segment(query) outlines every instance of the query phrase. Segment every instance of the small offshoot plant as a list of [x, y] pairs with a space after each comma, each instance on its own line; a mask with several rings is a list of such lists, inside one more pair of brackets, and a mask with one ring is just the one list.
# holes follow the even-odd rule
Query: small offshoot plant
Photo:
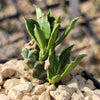
[[[56, 20], [53, 16], [51, 12], [51, 10], [49, 10], [48, 14], [45, 16], [41, 9], [34, 5], [36, 9], [36, 13], [37, 19], [38, 20], [30, 19], [25, 18], [26, 23], [26, 27], [29, 33], [33, 39], [35, 41], [36, 45], [33, 44], [33, 48], [24, 49], [22, 52], [22, 56], [23, 56], [26, 61], [27, 59], [27, 69], [29, 70], [33, 70], [33, 72], [30, 79], [33, 80], [36, 78], [38, 78], [40, 80], [45, 81], [46, 79], [52, 84], [58, 83], [63, 77], [71, 72], [79, 63], [84, 56], [87, 56], [84, 54], [80, 55], [73, 61], [69, 64], [70, 61], [71, 51], [73, 47], [73, 45], [70, 46], [65, 49], [60, 53], [57, 54], [55, 50], [56, 46], [60, 44], [66, 37], [68, 35], [72, 28], [79, 18], [78, 17], [72, 20], [71, 22], [64, 32], [61, 36], [62, 37], [58, 38], [59, 34], [60, 24], [60, 15]], [[47, 70], [46, 71], [44, 70], [45, 64], [45, 62], [48, 58], [49, 60], [49, 66]]]

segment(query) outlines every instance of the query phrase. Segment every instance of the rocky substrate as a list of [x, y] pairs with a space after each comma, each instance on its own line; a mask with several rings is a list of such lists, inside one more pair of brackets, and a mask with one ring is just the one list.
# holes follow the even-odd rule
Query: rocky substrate
[[16, 60], [11, 60], [4, 64], [0, 64], [0, 100], [100, 100], [100, 90], [96, 88], [91, 80], [86, 80], [82, 77], [80, 73], [82, 72], [82, 68], [79, 66], [70, 74], [62, 79], [62, 84], [57, 87], [53, 85], [51, 85], [47, 82], [43, 84], [38, 84], [29, 82], [27, 79], [28, 72], [25, 69], [25, 64], [23, 60], [18, 61]]

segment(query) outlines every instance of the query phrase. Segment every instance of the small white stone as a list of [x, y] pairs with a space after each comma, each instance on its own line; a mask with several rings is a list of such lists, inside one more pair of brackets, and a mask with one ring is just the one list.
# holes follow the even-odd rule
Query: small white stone
[[68, 84], [67, 82], [67, 86], [72, 88], [77, 89], [78, 88], [78, 84], [76, 78], [73, 78]]
[[70, 95], [71, 96], [75, 91], [75, 89], [67, 86], [65, 85], [60, 85], [59, 84], [58, 89], [65, 90], [66, 90], [66, 93], [67, 91]]
[[85, 100], [93, 100], [91, 96], [87, 96], [86, 95]]
[[48, 93], [44, 92], [39, 96], [39, 100], [51, 100], [50, 95]]
[[22, 97], [23, 93], [20, 91], [12, 89], [10, 89], [8, 93], [8, 96], [12, 98], [10, 99], [16, 100], [20, 100]]
[[16, 78], [20, 78], [22, 76], [21, 73], [22, 72], [16, 71], [15, 75], [13, 76]]
[[93, 91], [92, 91], [87, 87], [85, 87], [81, 90], [83, 91], [85, 96], [90, 96], [94, 95]]
[[84, 87], [83, 90], [85, 96], [89, 96], [93, 99], [91, 100], [100, 100], [100, 97], [97, 95], [91, 90], [87, 87]]
[[14, 67], [16, 67], [18, 71], [24, 71], [25, 67], [25, 65], [24, 60], [19, 60], [18, 62], [17, 60], [17, 65]]
[[15, 67], [13, 66], [17, 65], [18, 60], [16, 59], [12, 60], [10, 60], [5, 63], [4, 66], [8, 66], [9, 65]]
[[0, 85], [0, 92], [2, 88]]
[[[74, 77], [67, 85], [68, 87], [73, 88], [74, 88], [77, 93], [81, 96], [84, 97], [82, 93], [79, 88], [78, 84], [78, 80]], [[79, 77], [77, 77], [79, 80], [80, 75]]]
[[49, 93], [51, 91], [55, 90], [56, 88], [54, 84], [53, 85], [47, 86], [47, 90], [45, 90]]
[[33, 100], [30, 96], [24, 95], [21, 100]]
[[33, 95], [39, 95], [45, 91], [46, 89], [44, 85], [36, 85], [38, 86], [34, 87], [31, 93]]
[[28, 81], [23, 77], [24, 76], [20, 77], [20, 83], [26, 83]]
[[0, 100], [11, 100], [10, 97], [9, 97], [4, 94], [0, 94]]
[[94, 93], [95, 94], [99, 96], [100, 98], [100, 89], [97, 89], [93, 91]]
[[72, 97], [70, 97], [74, 100], [84, 100], [84, 98], [78, 94], [77, 93], [73, 93]]
[[17, 100], [22, 98], [22, 95], [25, 93], [29, 93], [32, 89], [33, 85], [29, 82], [25, 82], [27, 83], [17, 85], [11, 88], [8, 92], [8, 96], [12, 98], [13, 99], [17, 99]]
[[94, 83], [90, 80], [89, 79], [86, 81], [86, 85], [84, 86], [86, 86], [90, 89], [92, 90], [95, 89]]
[[39, 96], [41, 95], [34, 95], [30, 98], [32, 98], [32, 100], [39, 100]]
[[0, 75], [0, 85], [4, 84], [3, 83], [3, 78], [1, 74]]
[[100, 100], [100, 97], [94, 94], [94, 95], [91, 96], [93, 100]]
[[7, 90], [11, 88], [16, 85], [20, 84], [20, 80], [18, 79], [7, 79], [9, 80], [5, 81], [4, 85], [3, 85], [6, 90], [7, 88]]
[[83, 77], [80, 77], [79, 81], [78, 79], [78, 85], [80, 90], [85, 86], [86, 82], [86, 81]]
[[65, 91], [67, 90], [63, 90], [57, 89], [54, 91], [50, 91], [50, 95], [54, 98], [52, 99], [59, 100], [70, 100], [71, 97], [69, 93], [67, 92]]
[[3, 78], [5, 78], [9, 77], [9, 78], [13, 75], [15, 74], [16, 70], [12, 67], [8, 66], [4, 66], [4, 68], [2, 68], [1, 74]]
[[12, 89], [17, 90], [23, 92], [23, 93], [27, 93], [31, 91], [33, 87], [32, 83], [30, 82], [25, 82], [27, 83], [17, 85], [10, 89]]

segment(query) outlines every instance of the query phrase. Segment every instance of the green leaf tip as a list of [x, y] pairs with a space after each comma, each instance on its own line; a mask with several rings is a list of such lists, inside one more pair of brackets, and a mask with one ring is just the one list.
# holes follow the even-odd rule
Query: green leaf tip
[[49, 40], [47, 50], [48, 50], [54, 45], [56, 38], [58, 34], [58, 30], [60, 26], [59, 24], [55, 24], [52, 32]]
[[62, 78], [66, 75], [67, 75], [79, 64], [82, 59], [83, 58], [88, 55], [85, 54], [82, 54], [78, 56], [75, 60], [71, 62], [65, 70], [61, 75], [61, 79]]
[[42, 31], [39, 27], [35, 25], [34, 32], [34, 34], [37, 39], [39, 45], [38, 45], [43, 52], [44, 52], [44, 50], [46, 47], [46, 40], [44, 35]]
[[42, 11], [38, 6], [34, 5], [35, 9], [36, 9], [36, 13], [37, 19], [38, 19], [43, 16], [43, 12]]
[[45, 17], [46, 16], [42, 17], [37, 20], [41, 29], [42, 30], [44, 35], [47, 40], [49, 40], [51, 31], [50, 28], [50, 23], [48, 21], [47, 16]]
[[66, 29], [65, 31], [58, 41], [56, 42], [55, 46], [56, 46], [62, 42], [70, 32], [76, 22], [78, 21], [79, 17], [78, 17], [74, 19], [73, 19]]
[[30, 35], [38, 45], [38, 42], [34, 34], [34, 31], [35, 25], [39, 26], [39, 25], [36, 20], [32, 19], [25, 18], [26, 27], [28, 32]]

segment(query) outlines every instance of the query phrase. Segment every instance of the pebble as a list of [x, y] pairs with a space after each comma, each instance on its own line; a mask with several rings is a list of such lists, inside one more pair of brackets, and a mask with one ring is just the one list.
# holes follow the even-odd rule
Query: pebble
[[96, 89], [95, 91], [94, 89], [94, 93], [100, 97], [100, 89]]
[[32, 98], [32, 100], [38, 100], [40, 95], [34, 95], [30, 98]]
[[44, 92], [39, 96], [39, 100], [51, 100], [50, 95], [48, 93]]
[[11, 99], [16, 100], [20, 100], [21, 99], [23, 95], [22, 91], [14, 90], [15, 89], [10, 89], [8, 93], [8, 95]]
[[67, 90], [63, 90], [57, 89], [54, 91], [50, 91], [50, 95], [54, 98], [52, 99], [59, 100], [70, 100], [70, 98], [71, 98], [69, 93], [67, 92], [65, 91]]
[[14, 68], [10, 66], [4, 66], [2, 69], [1, 74], [3, 78], [12, 78], [10, 77], [14, 75], [16, 71], [15, 68]]
[[24, 95], [21, 100], [33, 100], [30, 96]]
[[44, 85], [39, 85], [35, 87], [34, 87], [31, 93], [33, 95], [39, 95], [45, 91], [46, 89]]
[[84, 98], [80, 95], [76, 93], [72, 93], [74, 94], [70, 97], [74, 100], [84, 100]]
[[53, 84], [54, 85], [47, 86], [47, 88], [46, 92], [50, 93], [50, 91], [52, 91], [56, 89], [55, 85]]
[[9, 97], [4, 94], [0, 94], [0, 100], [11, 100], [10, 97]]
[[3, 83], [3, 78], [1, 74], [0, 75], [0, 85], [4, 84]]
[[9, 96], [13, 99], [21, 99], [21, 98], [24, 93], [28, 93], [32, 90], [33, 86], [31, 83], [32, 82], [25, 82], [27, 83], [17, 85], [11, 88], [8, 92], [8, 96]]
[[7, 79], [9, 80], [5, 81], [4, 85], [2, 86], [7, 90], [15, 86], [16, 85], [20, 84], [20, 80], [18, 79]]

